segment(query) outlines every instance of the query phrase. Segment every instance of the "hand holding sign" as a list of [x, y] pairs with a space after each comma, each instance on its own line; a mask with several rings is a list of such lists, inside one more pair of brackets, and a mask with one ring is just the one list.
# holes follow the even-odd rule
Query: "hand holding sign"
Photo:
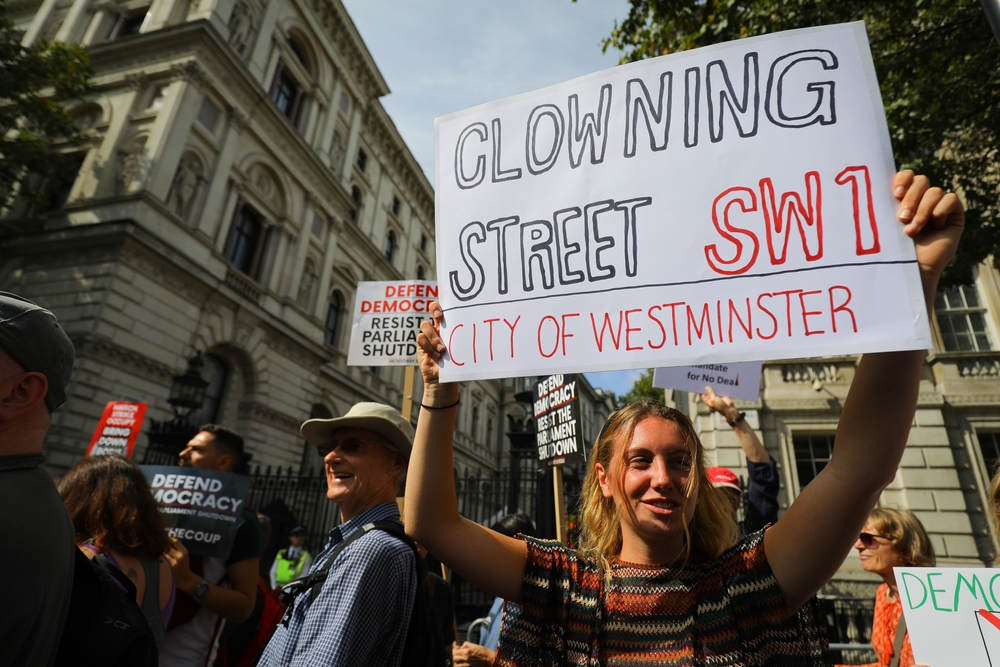
[[905, 170], [898, 173], [894, 181], [894, 196], [901, 201], [898, 216], [899, 220], [905, 224], [904, 232], [914, 239], [918, 264], [929, 310], [941, 273], [954, 256], [965, 225], [965, 208], [955, 193], [945, 193], [940, 187], [931, 187], [928, 178], [922, 175], [915, 176], [912, 170]]

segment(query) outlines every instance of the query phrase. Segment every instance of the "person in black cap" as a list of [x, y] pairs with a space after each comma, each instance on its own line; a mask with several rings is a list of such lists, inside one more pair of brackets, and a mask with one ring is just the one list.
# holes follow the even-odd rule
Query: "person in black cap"
[[75, 356], [74, 347], [52, 313], [17, 295], [0, 292], [0, 533], [13, 548], [0, 549], [0, 586], [6, 603], [0, 606], [0, 665], [47, 666], [53, 664], [71, 599], [76, 544], [73, 525], [48, 473], [39, 467], [46, 460], [42, 453], [44, 437], [51, 421], [51, 413], [64, 403]]
[[279, 550], [270, 570], [270, 582], [272, 588], [281, 587], [309, 572], [312, 562], [312, 556], [304, 547], [306, 535], [306, 527], [300, 524], [293, 527], [289, 532], [289, 540], [290, 544], [287, 548]]

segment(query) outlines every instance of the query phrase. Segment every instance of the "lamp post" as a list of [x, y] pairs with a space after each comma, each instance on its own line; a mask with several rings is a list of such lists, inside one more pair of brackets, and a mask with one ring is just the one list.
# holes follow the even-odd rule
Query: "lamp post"
[[188, 360], [187, 367], [183, 374], [173, 376], [168, 401], [175, 416], [169, 423], [150, 420], [149, 443], [144, 456], [143, 464], [175, 465], [179, 454], [196, 431], [196, 427], [187, 422], [189, 415], [203, 406], [206, 390], [209, 384], [201, 375], [200, 371], [204, 364], [200, 352], [196, 351], [195, 356]]

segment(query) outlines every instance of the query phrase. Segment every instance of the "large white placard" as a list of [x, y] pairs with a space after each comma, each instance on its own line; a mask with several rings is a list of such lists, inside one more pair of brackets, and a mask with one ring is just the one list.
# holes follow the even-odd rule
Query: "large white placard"
[[416, 341], [421, 321], [432, 319], [429, 307], [431, 302], [438, 298], [438, 287], [435, 281], [390, 281], [386, 282], [358, 282], [348, 358], [348, 366], [367, 366], [417, 365]]
[[762, 373], [762, 362], [747, 362], [724, 363], [662, 368], [654, 369], [653, 387], [701, 393], [709, 386], [719, 395], [739, 399], [756, 401], [759, 397], [760, 381]]
[[987, 667], [1000, 665], [1000, 570], [985, 568], [894, 568], [908, 631], [916, 662], [937, 667]]
[[862, 22], [761, 36], [621, 66], [536, 92], [498, 101], [436, 120], [437, 265], [445, 317], [442, 333], [450, 351], [441, 378], [452, 380], [787, 358], [929, 347], [931, 343], [912, 241], [903, 234], [891, 188], [894, 167], [885, 118]]

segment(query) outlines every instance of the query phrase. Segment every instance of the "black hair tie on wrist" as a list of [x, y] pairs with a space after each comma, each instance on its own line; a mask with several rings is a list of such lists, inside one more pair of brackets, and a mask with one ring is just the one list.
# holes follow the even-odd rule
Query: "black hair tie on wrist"
[[443, 406], [432, 406], [421, 403], [420, 406], [423, 408], [430, 410], [440, 410], [449, 409], [455, 407], [459, 405], [459, 400], [456, 400], [455, 403], [449, 405]]
[[736, 418], [732, 420], [727, 419], [727, 423], [728, 423], [730, 427], [734, 428], [741, 422], [745, 420], [746, 414], [745, 412], [739, 412]]

